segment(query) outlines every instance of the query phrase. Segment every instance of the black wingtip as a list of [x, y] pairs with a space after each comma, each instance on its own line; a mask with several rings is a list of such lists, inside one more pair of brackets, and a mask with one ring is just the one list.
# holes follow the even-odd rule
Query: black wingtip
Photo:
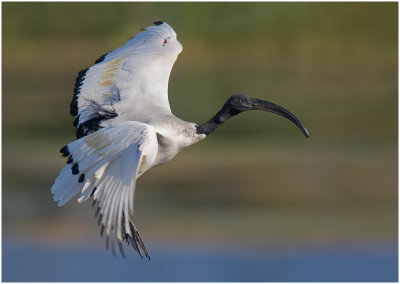
[[70, 152], [68, 148], [68, 145], [65, 146], [60, 149], [60, 154], [61, 152], [62, 156], [66, 157], [70, 156]]
[[70, 155], [67, 161], [67, 164], [69, 164], [73, 163], [73, 160], [72, 155]]
[[104, 62], [104, 60], [108, 53], [107, 53], [105, 54], [104, 54], [95, 61], [95, 64], [101, 63], [103, 60]]
[[157, 21], [153, 22], [153, 24], [158, 26], [164, 23], [163, 21]]
[[72, 174], [75, 175], [79, 174], [79, 167], [77, 163], [74, 163], [72, 167], [71, 168]]
[[78, 182], [81, 183], [85, 180], [85, 174], [81, 174], [79, 178]]

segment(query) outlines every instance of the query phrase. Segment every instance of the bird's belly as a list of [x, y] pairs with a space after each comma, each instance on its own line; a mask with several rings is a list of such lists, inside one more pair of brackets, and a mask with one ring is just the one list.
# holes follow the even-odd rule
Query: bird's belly
[[174, 158], [179, 151], [174, 147], [160, 147], [159, 145], [158, 152], [158, 153], [155, 160], [153, 164], [153, 168], [155, 166], [161, 165], [169, 161]]
[[140, 165], [139, 164], [138, 177], [139, 177], [147, 171], [152, 168], [163, 164], [169, 161], [174, 157], [175, 157], [178, 152], [179, 151], [173, 151], [172, 148], [166, 149], [163, 147], [159, 147], [158, 150], [157, 155], [155, 159], [151, 165], [150, 166], [147, 162], [147, 156], [143, 155]]

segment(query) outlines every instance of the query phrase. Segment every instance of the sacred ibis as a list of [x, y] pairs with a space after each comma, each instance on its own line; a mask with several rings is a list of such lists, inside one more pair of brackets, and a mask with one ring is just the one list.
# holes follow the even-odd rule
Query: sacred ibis
[[55, 201], [62, 206], [80, 192], [78, 200], [79, 204], [91, 198], [98, 207], [97, 211], [102, 234], [107, 236], [107, 244], [111, 243], [112, 250], [117, 243], [123, 256], [122, 242], [130, 243], [141, 257], [143, 253], [150, 258], [137, 229], [132, 221], [135, 185], [137, 179], [150, 168], [166, 163], [183, 149], [204, 139], [228, 119], [242, 112], [250, 110], [260, 110], [275, 113], [288, 119], [298, 126], [306, 137], [310, 137], [306, 127], [289, 111], [273, 103], [243, 95], [234, 95], [229, 98], [218, 113], [207, 122], [199, 124], [184, 121], [174, 116], [171, 112], [168, 99], [168, 84], [170, 72], [175, 61], [182, 48], [173, 29], [166, 22], [155, 22], [153, 26], [148, 27], [133, 37], [122, 46], [100, 57], [93, 66], [79, 72], [75, 86], [73, 99], [70, 105], [70, 114], [75, 117], [74, 123], [77, 139], [59, 150], [67, 159], [67, 164], [61, 171], [51, 189]]

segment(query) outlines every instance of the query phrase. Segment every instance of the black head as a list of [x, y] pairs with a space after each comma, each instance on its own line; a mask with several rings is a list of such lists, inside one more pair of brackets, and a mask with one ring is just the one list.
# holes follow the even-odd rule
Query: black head
[[230, 108], [238, 113], [235, 114], [237, 114], [244, 111], [251, 110], [253, 109], [252, 105], [254, 99], [246, 95], [242, 94], [237, 94], [239, 95], [232, 95], [227, 101], [224, 106], [226, 105], [230, 107]]

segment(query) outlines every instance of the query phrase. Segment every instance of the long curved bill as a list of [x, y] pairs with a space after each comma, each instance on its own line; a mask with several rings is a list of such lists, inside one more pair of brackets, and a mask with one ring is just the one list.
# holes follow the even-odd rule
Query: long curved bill
[[301, 121], [286, 109], [276, 104], [266, 101], [258, 99], [254, 99], [253, 103], [252, 101], [252, 106], [254, 110], [259, 110], [271, 112], [277, 114], [286, 118], [293, 122], [294, 124], [298, 126], [305, 136], [308, 138], [310, 137], [308, 131]]

